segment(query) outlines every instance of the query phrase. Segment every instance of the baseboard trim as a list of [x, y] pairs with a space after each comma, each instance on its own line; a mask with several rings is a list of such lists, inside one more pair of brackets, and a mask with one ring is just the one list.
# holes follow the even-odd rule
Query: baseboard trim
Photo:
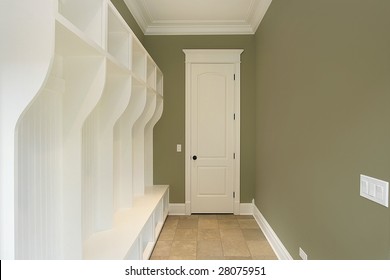
[[[186, 209], [189, 207], [184, 203], [170, 203], [169, 206], [169, 215], [187, 215], [187, 213]], [[239, 206], [239, 215], [253, 215], [253, 208], [254, 204], [252, 203], [240, 203]]]
[[169, 206], [169, 215], [186, 215], [186, 207], [185, 203], [170, 203]]
[[284, 246], [283, 244], [265, 218], [258, 209], [254, 203], [253, 205], [253, 215], [267, 239], [273, 249], [279, 260], [293, 260], [292, 256], [290, 255], [288, 251]]
[[253, 215], [253, 206], [255, 206], [251, 203], [240, 203], [239, 210], [239, 215]]

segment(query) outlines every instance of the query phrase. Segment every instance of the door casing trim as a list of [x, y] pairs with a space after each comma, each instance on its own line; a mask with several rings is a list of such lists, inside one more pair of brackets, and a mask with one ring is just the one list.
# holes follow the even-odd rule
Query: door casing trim
[[234, 127], [234, 144], [235, 158], [233, 168], [234, 179], [233, 186], [233, 190], [235, 193], [233, 209], [235, 215], [238, 215], [240, 211], [240, 72], [241, 54], [244, 49], [183, 49], [185, 56], [185, 139], [185, 210], [186, 215], [191, 215], [191, 156], [190, 152], [191, 142], [191, 134], [190, 130], [191, 124], [191, 102], [190, 93], [191, 87], [190, 83], [191, 79], [191, 64], [204, 64], [211, 63], [215, 64], [219, 63], [224, 64], [234, 64], [235, 72], [234, 101], [234, 111], [235, 116]]

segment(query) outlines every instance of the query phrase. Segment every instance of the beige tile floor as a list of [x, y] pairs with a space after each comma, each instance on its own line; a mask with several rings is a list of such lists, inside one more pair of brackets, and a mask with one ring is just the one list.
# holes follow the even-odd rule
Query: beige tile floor
[[268, 242], [252, 216], [218, 215], [193, 215], [189, 216], [168, 216], [159, 237], [156, 245], [150, 259], [155, 260], [222, 260], [226, 259], [233, 260], [258, 259], [269, 260], [276, 260], [277, 258]]

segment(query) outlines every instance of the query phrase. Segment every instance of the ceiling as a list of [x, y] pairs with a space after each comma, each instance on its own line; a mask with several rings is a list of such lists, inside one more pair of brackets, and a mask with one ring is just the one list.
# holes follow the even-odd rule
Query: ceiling
[[265, 14], [272, 0], [124, 0], [130, 11], [140, 26], [145, 35], [203, 35], [208, 34], [212, 35], [221, 34], [254, 34]]

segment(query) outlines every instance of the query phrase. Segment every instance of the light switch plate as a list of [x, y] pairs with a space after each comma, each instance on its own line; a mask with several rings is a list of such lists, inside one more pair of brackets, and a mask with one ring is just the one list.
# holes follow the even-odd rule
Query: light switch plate
[[385, 181], [374, 178], [364, 175], [360, 175], [360, 196], [361, 196], [373, 201], [386, 207], [388, 207], [389, 195], [389, 183]]

